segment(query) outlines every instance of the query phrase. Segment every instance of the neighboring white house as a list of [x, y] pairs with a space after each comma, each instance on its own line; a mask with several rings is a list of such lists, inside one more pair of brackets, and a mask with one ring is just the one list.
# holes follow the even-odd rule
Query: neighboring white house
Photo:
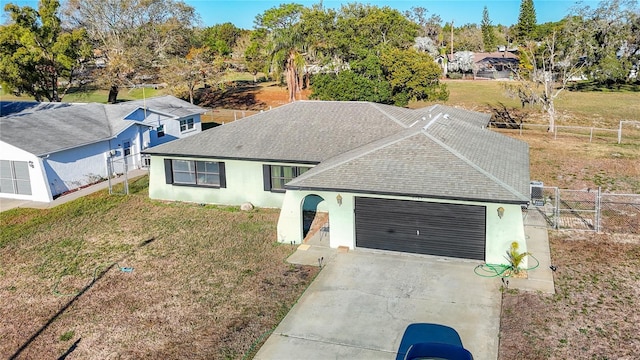
[[300, 243], [305, 238], [305, 211], [329, 212], [330, 247], [370, 248], [482, 260], [492, 263], [503, 263], [505, 250], [516, 240], [526, 252], [522, 207], [529, 203], [529, 156], [527, 143], [485, 129], [491, 115], [439, 105], [415, 110], [365, 102], [336, 102], [298, 101], [209, 130], [198, 135], [146, 150], [151, 156], [149, 196], [154, 199], [233, 205], [249, 202], [260, 207], [281, 208], [276, 238], [283, 243]]
[[0, 117], [0, 197], [46, 202], [50, 202], [58, 195], [123, 172], [126, 164], [129, 171], [147, 166], [141, 153], [145, 149], [199, 133], [201, 129], [200, 114], [205, 111], [199, 107], [171, 96], [163, 96], [143, 100], [126, 102], [118, 104], [78, 104], [50, 109], [40, 106], [34, 109], [29, 109], [6, 116]]

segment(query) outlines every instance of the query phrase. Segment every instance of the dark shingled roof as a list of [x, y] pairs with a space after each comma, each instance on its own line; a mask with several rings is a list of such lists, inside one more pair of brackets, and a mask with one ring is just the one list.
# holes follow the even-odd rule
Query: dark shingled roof
[[36, 111], [18, 116], [0, 117], [0, 140], [36, 155], [43, 155], [108, 139], [116, 136], [135, 122], [123, 118], [138, 108], [145, 107], [177, 117], [200, 113], [204, 111], [200, 107], [193, 105], [171, 96], [162, 96], [148, 99], [107, 105], [94, 103]]
[[529, 180], [529, 157], [527, 143], [485, 129], [491, 115], [440, 105], [414, 110], [364, 102], [327, 102], [299, 101], [293, 103], [148, 150], [147, 153], [169, 155], [319, 164], [287, 184], [286, 189], [341, 191], [454, 199], [522, 203], [528, 202]]

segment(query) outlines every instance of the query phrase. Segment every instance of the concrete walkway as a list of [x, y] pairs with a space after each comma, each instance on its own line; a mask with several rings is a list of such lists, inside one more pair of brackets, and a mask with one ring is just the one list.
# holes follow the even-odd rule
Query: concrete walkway
[[[108, 189], [109, 185], [109, 181], [104, 181], [93, 185], [59, 197], [49, 203], [5, 198], [0, 197], [0, 212], [20, 207], [25, 208], [35, 208], [42, 209], [51, 208], [76, 199], [103, 189]], [[130, 180], [148, 174], [148, 170], [137, 169], [129, 172], [127, 178]], [[111, 179], [111, 184], [123, 183], [125, 179], [124, 175], [116, 178]]]
[[[531, 207], [527, 212], [525, 219], [525, 234], [527, 249], [539, 262], [539, 267], [529, 271], [527, 278], [510, 278], [508, 287], [526, 291], [539, 291], [544, 293], [553, 294], [555, 290], [553, 276], [553, 272], [550, 268], [551, 264], [550, 247], [549, 245], [547, 223], [543, 216], [535, 207]], [[535, 265], [535, 260], [529, 258], [529, 266]]]

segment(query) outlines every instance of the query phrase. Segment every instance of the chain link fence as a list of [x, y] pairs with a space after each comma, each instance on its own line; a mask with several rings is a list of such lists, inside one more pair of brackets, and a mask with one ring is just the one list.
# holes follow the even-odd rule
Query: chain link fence
[[640, 194], [628, 194], [602, 193], [600, 188], [595, 189], [577, 190], [561, 189], [554, 187], [532, 185], [531, 189], [532, 205], [544, 216], [549, 228], [557, 230], [571, 230], [629, 234], [640, 234]]
[[600, 209], [600, 215], [601, 227], [606, 232], [640, 234], [640, 194], [626, 194], [602, 193], [599, 201]]

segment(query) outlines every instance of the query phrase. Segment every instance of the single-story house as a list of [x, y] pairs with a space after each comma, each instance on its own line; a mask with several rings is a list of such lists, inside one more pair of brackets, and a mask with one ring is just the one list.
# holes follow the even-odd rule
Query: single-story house
[[205, 111], [201, 108], [171, 96], [162, 96], [143, 100], [108, 105], [95, 103], [49, 108], [45, 106], [29, 107], [7, 116], [0, 117], [0, 197], [46, 202], [50, 202], [58, 195], [124, 172], [147, 166], [141, 152], [145, 149], [199, 133], [201, 129], [200, 114]]
[[257, 207], [281, 208], [277, 229], [278, 242], [301, 244], [305, 232], [303, 213], [308, 210], [328, 212], [331, 247], [368, 248], [484, 260], [490, 263], [505, 263], [504, 254], [513, 241], [518, 241], [526, 252], [522, 207], [529, 203], [529, 153], [527, 143], [490, 131], [486, 127], [491, 115], [440, 105], [415, 110], [366, 102], [298, 101], [197, 134], [144, 151], [151, 156], [149, 195], [153, 199], [214, 204], [240, 205], [249, 202]]
[[514, 53], [507, 51], [502, 51], [500, 52], [496, 52], [474, 53], [474, 60], [475, 76], [477, 77], [493, 79], [504, 79], [512, 77], [515, 69], [518, 69], [519, 63], [519, 57]]

